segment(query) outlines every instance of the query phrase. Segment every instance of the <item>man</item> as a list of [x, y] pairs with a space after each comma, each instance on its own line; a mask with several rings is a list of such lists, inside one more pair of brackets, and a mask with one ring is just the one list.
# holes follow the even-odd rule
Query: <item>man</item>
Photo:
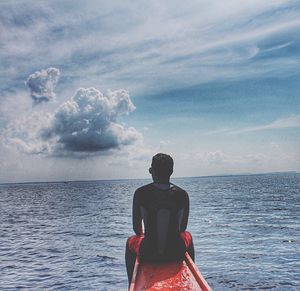
[[126, 245], [126, 264], [129, 283], [130, 284], [134, 267], [136, 256], [139, 256], [139, 260], [144, 260], [154, 262], [161, 262], [182, 259], [186, 250], [194, 261], [194, 250], [192, 238], [189, 232], [185, 231], [187, 226], [189, 213], [189, 198], [187, 192], [170, 182], [170, 177], [173, 172], [173, 159], [168, 154], [158, 153], [152, 159], [152, 163], [149, 172], [152, 175], [153, 183], [138, 188], [135, 192], [133, 202], [133, 228], [136, 235], [129, 238]]

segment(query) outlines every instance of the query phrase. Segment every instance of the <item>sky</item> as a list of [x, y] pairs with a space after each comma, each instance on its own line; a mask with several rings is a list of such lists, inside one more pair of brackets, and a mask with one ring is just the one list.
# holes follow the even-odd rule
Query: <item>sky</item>
[[169, 153], [174, 159], [174, 177], [292, 171], [300, 171], [300, 1], [275, 0], [271, 1], [246, 0], [210, 1], [92, 1], [54, 1], [19, 1], [0, 1], [0, 182], [15, 182], [147, 178], [152, 156], [159, 152]]

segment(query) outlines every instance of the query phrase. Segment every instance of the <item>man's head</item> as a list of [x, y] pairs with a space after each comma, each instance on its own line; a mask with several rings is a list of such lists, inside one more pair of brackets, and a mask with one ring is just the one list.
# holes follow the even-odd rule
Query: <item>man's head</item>
[[159, 153], [152, 157], [151, 169], [150, 167], [149, 171], [152, 175], [154, 182], [168, 182], [173, 172], [173, 167], [174, 163], [172, 157], [169, 155], [161, 153]]

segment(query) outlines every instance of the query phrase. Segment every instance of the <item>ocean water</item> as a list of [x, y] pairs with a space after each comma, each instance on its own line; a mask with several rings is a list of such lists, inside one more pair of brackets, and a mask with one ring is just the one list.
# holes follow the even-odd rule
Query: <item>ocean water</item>
[[[1, 184], [0, 192], [0, 290], [127, 290], [127, 281], [124, 257], [124, 248], [127, 237], [132, 235], [131, 218], [132, 197], [134, 190], [151, 180], [122, 180], [116, 181], [73, 182], [61, 183]], [[188, 229], [193, 235], [196, 253], [196, 263], [202, 273], [214, 290], [300, 290], [300, 174], [279, 174], [277, 175], [260, 175], [173, 179], [174, 183], [187, 190], [190, 196], [190, 216]]]

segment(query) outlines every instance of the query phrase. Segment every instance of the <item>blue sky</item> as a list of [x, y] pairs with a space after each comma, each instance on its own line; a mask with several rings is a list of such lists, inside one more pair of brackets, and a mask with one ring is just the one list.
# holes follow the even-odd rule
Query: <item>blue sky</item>
[[0, 1], [0, 161], [1, 165], [0, 182], [127, 178], [148, 178], [147, 170], [152, 156], [159, 151], [170, 153], [175, 159], [175, 176], [189, 176], [257, 172], [300, 170], [300, 70], [300, 6], [298, 1], [191, 1], [187, 4], [180, 1], [57, 1]]

